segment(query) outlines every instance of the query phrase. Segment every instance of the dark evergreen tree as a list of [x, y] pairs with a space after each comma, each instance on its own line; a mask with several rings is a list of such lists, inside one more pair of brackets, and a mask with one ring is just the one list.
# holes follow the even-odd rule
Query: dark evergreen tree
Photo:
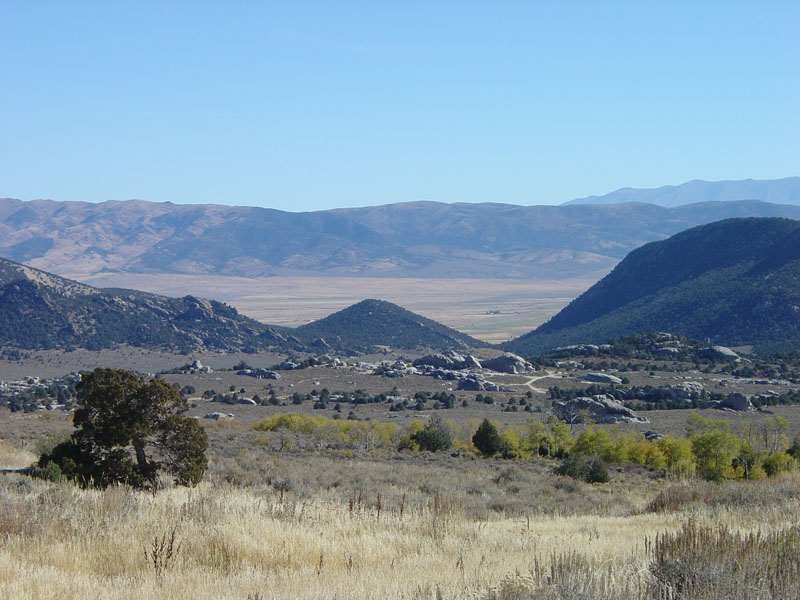
[[433, 415], [428, 423], [420, 430], [414, 433], [411, 437], [422, 449], [434, 452], [441, 450], [445, 450], [451, 447], [453, 442], [453, 433], [449, 426], [443, 422], [442, 418], [438, 415]]
[[478, 428], [472, 438], [473, 445], [485, 456], [494, 456], [500, 449], [500, 436], [496, 428], [488, 419], [485, 419]]
[[85, 486], [105, 487], [114, 483], [126, 483], [135, 487], [154, 489], [158, 486], [158, 472], [164, 471], [174, 476], [177, 484], [194, 486], [201, 480], [206, 468], [207, 435], [204, 429], [194, 420], [181, 415], [188, 406], [176, 388], [159, 379], [153, 379], [147, 382], [141, 377], [129, 371], [99, 368], [83, 378], [77, 389], [80, 406], [75, 412], [73, 423], [77, 429], [70, 438], [39, 459], [39, 466], [43, 468], [52, 463], [58, 465], [64, 475]]

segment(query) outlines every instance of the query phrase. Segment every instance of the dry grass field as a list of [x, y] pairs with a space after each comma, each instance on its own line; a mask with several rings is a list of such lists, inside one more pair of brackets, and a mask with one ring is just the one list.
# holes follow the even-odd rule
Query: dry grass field
[[[236, 457], [216, 457], [208, 480], [195, 489], [171, 488], [153, 495], [119, 486], [98, 492], [6, 474], [0, 481], [0, 597], [24, 599], [245, 599], [532, 598], [654, 598], [653, 545], [658, 535], [677, 531], [689, 521], [714, 528], [725, 526], [737, 532], [780, 532], [797, 521], [800, 490], [797, 476], [761, 483], [727, 484], [731, 489], [714, 489], [714, 502], [698, 502], [673, 512], [647, 512], [647, 502], [671, 482], [655, 480], [645, 472], [617, 472], [611, 485], [595, 486], [551, 476], [547, 464], [509, 465], [500, 462], [443, 457], [400, 460], [366, 456], [349, 458], [321, 455], [268, 455], [239, 449]], [[247, 482], [228, 482], [236, 461], [253, 466]]]
[[[0, 598], [125, 599], [380, 599], [570, 600], [787, 599], [800, 596], [800, 471], [758, 481], [705, 482], [695, 478], [677, 479], [636, 464], [610, 465], [611, 482], [593, 485], [552, 474], [557, 462], [536, 457], [516, 460], [484, 459], [468, 447], [471, 434], [485, 416], [502, 427], [522, 431], [529, 419], [546, 421], [546, 388], [585, 388], [574, 372], [555, 370], [530, 376], [491, 376], [513, 391], [494, 394], [495, 404], [477, 403], [474, 392], [454, 391], [458, 399], [453, 409], [390, 412], [388, 403], [345, 405], [341, 418], [351, 409], [362, 424], [371, 419], [404, 427], [439, 413], [454, 427], [459, 449], [450, 453], [399, 451], [398, 446], [324, 442], [314, 436], [254, 428], [264, 418], [291, 411], [336, 418], [333, 406], [317, 411], [309, 401], [293, 405], [291, 395], [328, 387], [331, 392], [364, 389], [371, 395], [396, 390], [409, 397], [418, 391], [449, 391], [453, 383], [420, 376], [392, 379], [349, 368], [315, 368], [282, 372], [279, 380], [258, 380], [227, 370], [191, 375], [164, 375], [168, 382], [196, 387], [190, 415], [200, 417], [212, 411], [235, 414], [233, 419], [201, 420], [209, 436], [209, 469], [202, 484], [193, 490], [168, 486], [154, 494], [123, 487], [84, 491], [66, 482], [48, 482], [17, 474], [0, 473]], [[101, 364], [150, 372], [177, 367], [196, 358], [221, 370], [243, 359], [260, 368], [278, 361], [277, 355], [214, 355], [180, 356], [125, 348], [110, 352], [31, 353], [19, 361], [1, 361], [0, 380], [25, 375], [56, 375]], [[26, 414], [0, 408], [0, 468], [24, 467], [73, 431], [69, 413], [57, 410]], [[709, 409], [648, 411], [649, 424], [609, 427], [623, 432], [631, 429], [683, 434], [690, 413], [731, 421], [732, 431], [761, 426], [771, 413], [734, 414]], [[627, 373], [636, 385], [697, 381], [715, 390], [719, 374], [658, 370]], [[266, 406], [216, 404], [198, 397], [205, 389], [263, 396], [271, 383], [283, 403]], [[800, 434], [800, 406], [770, 407], [789, 420], [788, 435]], [[539, 412], [507, 411], [528, 390]], [[751, 394], [776, 385], [743, 381], [732, 386]]]
[[[785, 577], [788, 568], [776, 557], [800, 555], [800, 541], [786, 533], [800, 518], [800, 473], [760, 481], [713, 484], [692, 479], [667, 479], [641, 465], [612, 466], [610, 484], [592, 485], [551, 474], [554, 462], [542, 459], [511, 461], [480, 458], [470, 453], [436, 454], [394, 451], [318, 450], [308, 441], [278, 449], [276, 432], [269, 443], [244, 419], [208, 424], [210, 467], [205, 481], [196, 489], [169, 487], [155, 494], [117, 486], [100, 492], [8, 473], [0, 477], [0, 598], [127, 599], [372, 599], [405, 598], [509, 600], [525, 599], [788, 598], [797, 596], [756, 594], [676, 595], [655, 576], [687, 571], [703, 585], [723, 586], [722, 579], [736, 580], [739, 570], [726, 575], [724, 559], [700, 553], [692, 565], [673, 564], [656, 543], [691, 523], [711, 539], [725, 529], [736, 535], [780, 536], [758, 551], [748, 549], [749, 565], [773, 578]], [[3, 414], [0, 422], [0, 467], [20, 466], [71, 430], [65, 414]]]
[[285, 277], [251, 278], [197, 275], [102, 274], [88, 278], [75, 275], [82, 282], [101, 287], [125, 287], [172, 296], [192, 294], [227, 302], [244, 314], [263, 322], [278, 325], [297, 326], [328, 315], [367, 298], [384, 299], [482, 340], [494, 343], [504, 341], [530, 331], [553, 315], [604, 275], [604, 270], [590, 277], [557, 280], [527, 279], [458, 279], [319, 277]]

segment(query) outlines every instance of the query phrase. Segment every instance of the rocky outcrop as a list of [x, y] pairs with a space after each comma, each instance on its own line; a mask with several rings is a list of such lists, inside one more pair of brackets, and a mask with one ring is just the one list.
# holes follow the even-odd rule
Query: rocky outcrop
[[704, 348], [699, 352], [702, 356], [716, 360], [736, 360], [740, 358], [737, 353], [728, 347], [716, 345], [709, 348]]
[[658, 354], [670, 358], [676, 357], [680, 354], [681, 350], [680, 348], [672, 346], [664, 346], [666, 347], [655, 348], [653, 351], [654, 354]]
[[525, 373], [536, 370], [533, 366], [518, 355], [508, 352], [498, 356], [481, 361], [483, 368], [498, 372], [512, 374]]
[[259, 368], [257, 369], [244, 369], [237, 371], [236, 375], [243, 375], [248, 376], [259, 379], [280, 379], [280, 374], [274, 371]]
[[690, 400], [703, 394], [705, 390], [701, 383], [694, 382], [684, 382], [684, 383], [673, 385], [665, 389], [667, 394], [671, 400]]
[[451, 351], [442, 353], [438, 353], [426, 355], [414, 361], [414, 366], [428, 366], [433, 368], [450, 369], [462, 369], [465, 365], [465, 358], [459, 354]]
[[213, 420], [218, 420], [222, 418], [232, 418], [235, 416], [230, 413], [227, 414], [219, 412], [213, 412], [205, 415], [203, 418]]
[[491, 391], [496, 392], [501, 390], [500, 386], [488, 380], [481, 374], [469, 374], [457, 380], [459, 381], [457, 389], [459, 390], [478, 391]]
[[603, 424], [628, 423], [635, 423], [640, 424], [650, 422], [647, 418], [637, 415], [634, 411], [629, 409], [609, 395], [603, 394], [590, 397], [580, 397], [567, 401], [554, 403], [553, 407], [556, 417], [569, 423], [583, 423], [587, 417], [596, 423]]
[[557, 361], [555, 364], [557, 368], [569, 370], [580, 370], [584, 368], [584, 364], [576, 361], [569, 360], [567, 361]]
[[373, 370], [373, 374], [377, 374], [392, 378], [403, 377], [409, 375], [415, 375], [419, 373], [418, 369], [415, 367], [407, 365], [404, 361], [398, 360], [393, 362], [387, 361], [381, 361]]
[[622, 380], [618, 377], [609, 374], [603, 373], [588, 373], [583, 375], [578, 378], [590, 382], [599, 383], [618, 384], [622, 384]]
[[572, 345], [558, 347], [553, 350], [554, 353], [563, 353], [570, 356], [582, 355], [585, 356], [592, 356], [598, 354], [600, 348], [598, 345], [590, 344], [578, 344]]
[[466, 355], [464, 358], [464, 368], [471, 369], [482, 369], [482, 364], [478, 359], [472, 355]]
[[194, 360], [194, 361], [171, 371], [169, 373], [182, 374], [212, 373], [213, 369], [209, 366], [205, 366], [198, 360]]
[[486, 369], [502, 373], [515, 374], [534, 371], [535, 367], [518, 355], [509, 352], [488, 359], [480, 360], [471, 355], [464, 356], [452, 351], [426, 355], [414, 361], [414, 365], [422, 368], [454, 370], [477, 369]]
[[716, 404], [715, 408], [740, 412], [749, 412], [756, 411], [749, 397], [741, 393], [735, 392], [730, 394], [723, 400]]

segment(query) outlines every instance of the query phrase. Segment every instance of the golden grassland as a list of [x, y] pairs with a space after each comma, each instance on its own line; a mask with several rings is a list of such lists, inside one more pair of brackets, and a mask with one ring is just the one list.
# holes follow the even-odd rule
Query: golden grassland
[[[446, 500], [406, 509], [402, 515], [396, 507], [378, 512], [377, 506], [353, 507], [312, 498], [301, 501], [283, 498], [273, 490], [245, 489], [205, 484], [196, 490], [174, 489], [153, 496], [121, 488], [104, 491], [80, 491], [64, 486], [38, 486], [6, 495], [2, 527], [5, 537], [0, 553], [0, 594], [9, 598], [244, 598], [257, 595], [273, 598], [400, 598], [459, 597], [491, 588], [510, 574], [528, 572], [534, 555], [553, 548], [579, 550], [595, 561], [624, 560], [641, 553], [644, 532], [677, 525], [677, 519], [650, 515], [635, 517], [544, 517], [525, 520], [499, 517], [486, 522], [468, 519]], [[173, 555], [151, 556], [163, 538], [168, 542], [175, 531]]]
[[[714, 484], [692, 480], [666, 480], [641, 467], [614, 468], [609, 485], [591, 485], [552, 475], [550, 461], [540, 460], [510, 462], [440, 454], [356, 453], [268, 450], [236, 428], [210, 427], [211, 462], [207, 480], [195, 489], [169, 487], [155, 494], [115, 486], [101, 492], [9, 474], [0, 477], [0, 598], [93, 598], [135, 599], [398, 598], [670, 598], [678, 596], [653, 595], [653, 546], [658, 535], [678, 531], [688, 522], [740, 532], [781, 532], [797, 522], [800, 511], [800, 477], [796, 472], [762, 481]], [[20, 460], [28, 455], [4, 443], [2, 456]]]

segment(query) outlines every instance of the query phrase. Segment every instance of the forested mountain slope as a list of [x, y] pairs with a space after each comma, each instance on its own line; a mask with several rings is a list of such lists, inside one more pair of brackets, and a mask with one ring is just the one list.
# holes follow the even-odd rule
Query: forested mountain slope
[[800, 347], [800, 222], [786, 219], [748, 218], [725, 220], [687, 230], [663, 241], [650, 243], [632, 252], [610, 273], [539, 328], [504, 345], [508, 350], [533, 354], [571, 343], [598, 342], [628, 334], [664, 331], [728, 345], [753, 345], [758, 350], [786, 350]]

